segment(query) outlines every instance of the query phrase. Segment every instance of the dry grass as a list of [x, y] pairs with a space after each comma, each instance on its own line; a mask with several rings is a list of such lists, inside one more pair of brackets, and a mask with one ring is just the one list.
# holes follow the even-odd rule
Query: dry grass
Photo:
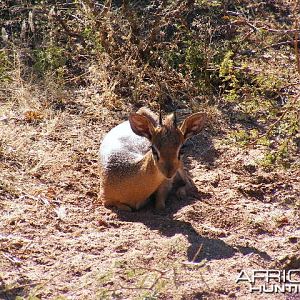
[[[102, 105], [100, 96], [91, 89], [72, 91], [48, 90], [36, 85], [23, 83], [17, 80], [14, 90], [1, 108], [1, 165], [0, 190], [2, 217], [0, 224], [2, 296], [12, 300], [16, 295], [46, 299], [119, 299], [193, 299], [248, 298], [246, 286], [235, 285], [235, 277], [240, 269], [272, 267], [284, 253], [296, 251], [286, 237], [298, 236], [295, 230], [298, 214], [294, 202], [299, 195], [300, 189], [296, 174], [273, 173], [269, 175], [258, 169], [253, 174], [239, 168], [255, 164], [256, 151], [250, 156], [231, 146], [221, 143], [217, 137], [210, 141], [209, 132], [194, 140], [187, 154], [192, 175], [200, 192], [199, 199], [184, 203], [176, 200], [169, 204], [165, 214], [157, 214], [150, 205], [138, 213], [119, 213], [105, 209], [97, 201], [98, 186], [97, 153], [101, 137], [106, 131], [123, 117], [123, 113], [109, 113]], [[264, 198], [256, 191], [255, 180], [265, 182]], [[57, 98], [53, 95], [63, 95], [60, 109], [57, 109]], [[272, 223], [264, 224], [264, 219], [271, 219]], [[253, 295], [252, 299], [263, 299], [258, 295]], [[249, 192], [249, 184], [255, 191]], [[282, 227], [286, 233], [282, 237]], [[288, 184], [289, 194], [285, 193]]]
[[[80, 1], [67, 12], [64, 3], [57, 7], [61, 14], [51, 15], [47, 3], [37, 8], [36, 18], [47, 22], [33, 34], [27, 29], [28, 44], [38, 38], [42, 27], [45, 32], [45, 39], [41, 39], [38, 50], [49, 55], [52, 46], [62, 47], [69, 64], [53, 68], [58, 63], [54, 57], [42, 74], [37, 72], [33, 53], [24, 41], [11, 40], [2, 49], [11, 59], [8, 70], [2, 72], [9, 79], [0, 81], [0, 299], [15, 299], [89, 299], [266, 299], [266, 295], [250, 294], [246, 285], [234, 283], [239, 270], [299, 268], [299, 213], [300, 201], [299, 168], [264, 170], [258, 161], [271, 149], [254, 144], [250, 147], [239, 147], [228, 137], [237, 131], [253, 129], [251, 118], [256, 115], [262, 132], [266, 132], [268, 124], [276, 122], [286, 107], [279, 108], [273, 115], [256, 103], [277, 106], [278, 99], [289, 103], [299, 91], [297, 85], [299, 79], [294, 71], [294, 50], [285, 45], [280, 51], [273, 44], [282, 42], [279, 34], [250, 32], [251, 26], [231, 17], [220, 19], [217, 5], [214, 10], [207, 1], [200, 1], [204, 8], [193, 26], [195, 36], [189, 35], [192, 30], [188, 21], [193, 19], [193, 7], [190, 2], [160, 3], [154, 13], [137, 4], [135, 15], [128, 9], [93, 5], [91, 1]], [[126, 213], [106, 209], [97, 200], [99, 184], [98, 151], [101, 139], [107, 131], [125, 119], [129, 112], [145, 104], [157, 111], [160, 103], [165, 111], [178, 107], [182, 113], [207, 109], [211, 118], [210, 126], [200, 135], [187, 144], [186, 162], [199, 193], [196, 198], [182, 201], [170, 198], [165, 213], [155, 212], [152, 202], [139, 212]], [[244, 69], [235, 63], [234, 76], [249, 75], [235, 91], [241, 95], [237, 102], [226, 101], [226, 85], [221, 78], [216, 79], [222, 61], [214, 61], [219, 54], [224, 55], [226, 41], [231, 41], [238, 52], [233, 63], [246, 61], [248, 65]], [[194, 46], [180, 43], [188, 37], [192, 41], [210, 41], [196, 47], [197, 55], [202, 55], [205, 47], [206, 65], [197, 65], [192, 59], [177, 68], [170, 67], [164, 54], [183, 54], [188, 48], [192, 52]], [[279, 12], [284, 20], [277, 23], [274, 13], [277, 4], [264, 2], [251, 5], [249, 16], [261, 18], [270, 15], [269, 25], [275, 28], [277, 24], [286, 25], [290, 17], [285, 11], [290, 3], [285, 1]], [[247, 57], [242, 46], [259, 50], [262, 46], [266, 47], [265, 53]], [[286, 295], [269, 295], [269, 299], [286, 299]], [[166, 34], [168, 30], [176, 32], [171, 42]], [[231, 40], [238, 35], [244, 37], [241, 42]], [[178, 20], [178, 32], [173, 26], [172, 20]], [[254, 84], [250, 80], [260, 78], [262, 83]], [[75, 31], [68, 33], [65, 26]], [[199, 78], [195, 75], [201, 66]], [[242, 9], [245, 2], [236, 6]], [[253, 91], [259, 95], [254, 100]], [[285, 42], [289, 35], [283, 34]], [[62, 25], [59, 15], [66, 24]], [[269, 9], [260, 9], [260, 5]]]

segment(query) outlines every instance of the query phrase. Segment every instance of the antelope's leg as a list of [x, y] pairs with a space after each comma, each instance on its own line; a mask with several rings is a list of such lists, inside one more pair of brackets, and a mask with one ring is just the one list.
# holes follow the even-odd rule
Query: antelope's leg
[[184, 184], [185, 185], [179, 186], [176, 190], [176, 195], [179, 199], [183, 199], [187, 198], [192, 190], [193, 190], [194, 186], [192, 179], [190, 177], [184, 169], [183, 167], [182, 167], [178, 169], [178, 175]]
[[165, 202], [170, 191], [172, 187], [172, 180], [165, 180], [158, 188], [155, 194], [155, 209], [159, 210], [163, 210], [165, 207]]
[[109, 207], [113, 206], [120, 210], [127, 211], [132, 211], [132, 208], [129, 206], [123, 203], [116, 201], [105, 200], [104, 203], [105, 207]]
[[180, 167], [177, 172], [178, 172], [179, 175], [182, 180], [185, 184], [186, 188], [188, 188], [188, 189], [193, 187], [192, 180], [185, 170], [184, 169], [183, 167]]

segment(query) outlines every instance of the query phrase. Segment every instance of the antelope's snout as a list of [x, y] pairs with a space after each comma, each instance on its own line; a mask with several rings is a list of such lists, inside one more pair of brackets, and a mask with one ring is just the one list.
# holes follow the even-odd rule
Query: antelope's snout
[[173, 160], [175, 161], [166, 161], [162, 163], [161, 164], [159, 168], [161, 172], [166, 178], [170, 179], [174, 177], [177, 172], [178, 169], [180, 165], [179, 166], [179, 161]]

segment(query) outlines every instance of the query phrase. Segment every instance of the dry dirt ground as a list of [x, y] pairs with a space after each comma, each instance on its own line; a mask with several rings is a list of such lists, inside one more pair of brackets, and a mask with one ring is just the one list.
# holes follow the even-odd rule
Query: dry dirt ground
[[208, 129], [188, 143], [186, 162], [199, 192], [196, 197], [183, 200], [173, 199], [169, 201], [165, 212], [156, 212], [151, 202], [142, 210], [130, 213], [106, 209], [97, 200], [99, 180], [97, 165], [97, 154], [101, 138], [111, 128], [127, 117], [128, 111], [113, 112], [103, 108], [101, 97], [81, 91], [62, 95], [60, 101], [45, 101], [46, 94], [23, 87], [19, 100], [7, 102], [3, 96], [0, 103], [0, 207], [1, 211], [0, 230], [0, 299], [291, 299], [300, 299], [299, 294], [269, 294], [250, 293], [246, 283], [235, 283], [237, 276], [241, 270], [250, 271], [256, 269], [300, 269], [299, 247], [300, 243], [299, 204], [300, 195], [299, 170], [264, 172], [256, 162], [262, 153], [258, 148], [241, 149], [223, 141], [230, 128], [224, 129], [217, 134]]

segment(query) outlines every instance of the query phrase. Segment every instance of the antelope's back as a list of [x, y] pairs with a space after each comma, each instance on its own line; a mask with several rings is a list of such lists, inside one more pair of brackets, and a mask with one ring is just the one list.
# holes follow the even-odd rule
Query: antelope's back
[[113, 175], [120, 176], [125, 175], [135, 171], [135, 166], [141, 161], [145, 154], [149, 150], [150, 142], [146, 138], [136, 135], [132, 130], [129, 121], [125, 121], [112, 129], [106, 134], [101, 144], [99, 153], [100, 159], [100, 166], [103, 172], [107, 174], [111, 173]]

